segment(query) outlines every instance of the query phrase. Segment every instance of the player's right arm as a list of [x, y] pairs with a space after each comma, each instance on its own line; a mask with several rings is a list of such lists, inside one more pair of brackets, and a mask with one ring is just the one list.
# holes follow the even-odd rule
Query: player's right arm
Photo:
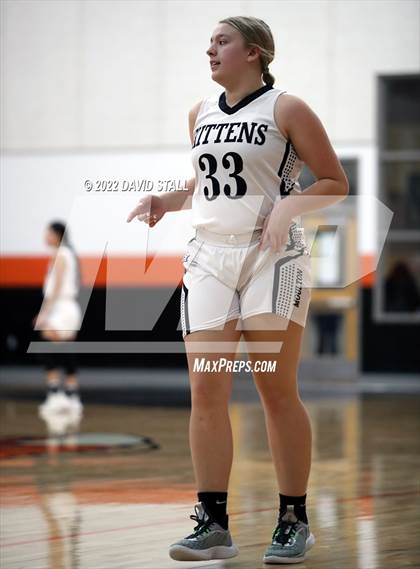
[[[192, 204], [192, 197], [195, 187], [195, 176], [187, 181], [186, 186], [187, 189], [179, 190], [159, 195], [149, 195], [140, 199], [139, 204], [128, 214], [127, 222], [130, 222], [136, 215], [140, 221], [144, 221], [152, 227], [161, 219], [166, 212], [173, 211], [178, 211], [181, 209], [190, 209]], [[196, 120], [202, 101], [198, 101], [191, 109], [188, 116], [190, 138], [192, 146], [194, 139], [194, 128]]]
[[[191, 209], [191, 199], [195, 186], [195, 177], [194, 177], [190, 179], [186, 183], [187, 190], [182, 190], [173, 192], [169, 192], [160, 196], [164, 204], [165, 211], [177, 211], [181, 209]], [[194, 142], [194, 128], [198, 113], [202, 102], [201, 100], [191, 108], [188, 115], [189, 131], [191, 143], [192, 146]]]

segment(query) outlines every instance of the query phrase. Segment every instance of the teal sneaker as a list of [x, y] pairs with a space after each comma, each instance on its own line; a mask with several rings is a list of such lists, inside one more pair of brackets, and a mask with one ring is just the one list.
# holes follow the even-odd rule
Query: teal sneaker
[[305, 553], [315, 544], [315, 536], [309, 531], [309, 526], [297, 518], [295, 514], [293, 505], [288, 505], [287, 510], [279, 520], [272, 536], [272, 542], [266, 550], [263, 559], [263, 563], [275, 564], [299, 563], [305, 561]]
[[190, 518], [198, 522], [194, 528], [194, 532], [186, 537], [170, 545], [169, 550], [169, 554], [172, 559], [180, 561], [196, 561], [218, 559], [226, 559], [238, 555], [238, 548], [233, 542], [231, 536], [230, 531], [225, 529], [210, 517], [206, 511], [202, 502], [198, 502], [195, 506], [196, 515], [190, 515]]

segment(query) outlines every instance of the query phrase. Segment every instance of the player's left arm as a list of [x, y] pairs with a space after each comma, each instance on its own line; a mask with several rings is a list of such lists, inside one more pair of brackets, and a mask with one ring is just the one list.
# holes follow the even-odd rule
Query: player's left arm
[[345, 199], [349, 191], [349, 183], [342, 166], [334, 150], [324, 127], [317, 115], [303, 100], [296, 96], [285, 94], [278, 99], [280, 104], [276, 105], [274, 111], [276, 123], [280, 124], [291, 142], [298, 156], [309, 168], [317, 180], [301, 193], [292, 192], [286, 197], [277, 202], [283, 211], [287, 210], [292, 217], [328, 206]]
[[327, 134], [320, 120], [311, 108], [301, 99], [293, 95], [284, 94], [277, 99], [274, 111], [274, 116], [278, 129], [291, 143], [299, 158], [305, 162], [315, 176], [316, 181], [302, 192], [291, 191], [287, 196], [276, 200], [269, 216], [265, 218], [259, 249], [270, 247], [275, 251], [280, 252], [287, 241], [289, 228], [291, 219], [304, 213], [324, 208], [344, 199], [348, 195], [349, 187], [347, 178], [330, 142]]

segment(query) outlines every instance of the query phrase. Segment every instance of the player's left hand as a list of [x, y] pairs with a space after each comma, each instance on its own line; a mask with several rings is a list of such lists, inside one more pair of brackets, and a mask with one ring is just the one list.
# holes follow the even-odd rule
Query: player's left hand
[[270, 213], [266, 218], [264, 222], [261, 240], [259, 247], [260, 251], [270, 247], [275, 252], [281, 252], [287, 243], [288, 237], [289, 227], [293, 216], [284, 208], [280, 207], [282, 201], [278, 201], [274, 206]]

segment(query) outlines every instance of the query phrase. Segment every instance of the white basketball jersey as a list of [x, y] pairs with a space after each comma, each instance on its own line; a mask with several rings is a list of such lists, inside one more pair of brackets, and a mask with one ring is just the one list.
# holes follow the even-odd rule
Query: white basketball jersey
[[[196, 176], [195, 190], [192, 199], [192, 224], [194, 228], [203, 227], [210, 231], [223, 234], [237, 234], [246, 233], [262, 227], [266, 216], [270, 213], [275, 201], [288, 195], [291, 190], [302, 192], [298, 179], [304, 163], [298, 158], [290, 140], [285, 139], [279, 130], [274, 118], [274, 108], [277, 97], [285, 92], [265, 84], [230, 108], [226, 102], [225, 92], [205, 99], [201, 104], [194, 128], [194, 142], [192, 148], [192, 160]], [[292, 219], [300, 226], [300, 215]]]
[[[66, 245], [63, 244], [58, 247], [57, 256], [63, 256], [65, 260], [65, 268], [63, 276], [62, 285], [59, 292], [58, 300], [72, 298], [72, 299], [76, 298], [78, 291], [77, 261], [74, 252]], [[43, 292], [45, 297], [50, 297], [52, 294], [55, 286], [56, 278], [56, 272], [55, 257], [49, 262], [48, 271], [43, 284]]]

